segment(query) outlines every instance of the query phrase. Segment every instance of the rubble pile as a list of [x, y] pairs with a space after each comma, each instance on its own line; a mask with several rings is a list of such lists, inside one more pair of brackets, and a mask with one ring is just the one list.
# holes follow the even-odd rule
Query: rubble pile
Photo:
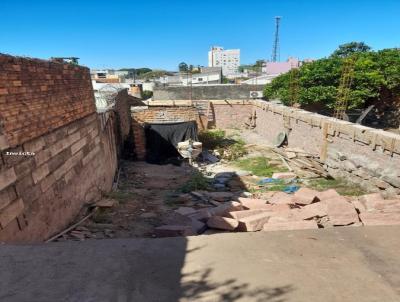
[[[325, 228], [341, 226], [350, 226], [389, 225], [400, 224], [400, 196], [394, 199], [386, 200], [378, 193], [354, 197], [341, 196], [333, 188], [322, 192], [303, 187], [293, 194], [289, 194], [282, 192], [271, 192], [262, 199], [258, 198], [238, 197], [237, 200], [223, 201], [232, 196], [228, 193], [223, 196], [222, 192], [208, 192], [208, 194], [220, 194], [220, 201], [215, 206], [197, 209], [181, 207], [177, 211], [186, 217], [195, 227], [188, 225], [166, 225], [156, 228], [156, 236], [196, 235], [204, 232], [207, 228], [222, 231], [250, 232], [261, 231], [292, 230]], [[206, 234], [216, 232], [207, 230]]]

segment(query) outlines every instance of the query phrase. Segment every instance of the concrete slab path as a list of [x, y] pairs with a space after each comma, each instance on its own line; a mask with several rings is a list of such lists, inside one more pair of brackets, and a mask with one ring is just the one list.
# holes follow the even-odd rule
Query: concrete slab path
[[246, 233], [207, 235], [183, 238], [107, 240], [56, 243], [36, 245], [4, 245], [0, 247], [0, 301], [11, 302], [112, 302], [217, 301], [308, 302], [319, 301], [400, 302], [400, 226], [394, 227], [347, 227], [318, 230]]

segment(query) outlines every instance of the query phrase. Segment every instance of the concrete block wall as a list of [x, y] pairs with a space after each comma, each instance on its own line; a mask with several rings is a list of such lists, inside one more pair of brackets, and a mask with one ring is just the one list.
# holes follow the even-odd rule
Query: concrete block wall
[[[101, 192], [110, 190], [117, 165], [117, 155], [114, 130], [116, 121], [114, 112], [95, 113], [93, 94], [88, 68], [32, 59], [0, 56], [0, 89], [3, 93], [0, 97], [0, 122], [2, 126], [0, 137], [0, 242], [34, 242], [44, 240], [67, 226], [85, 203], [94, 201], [100, 196]], [[18, 85], [18, 90], [10, 85]]]
[[257, 118], [255, 130], [271, 144], [278, 133], [283, 131], [287, 133], [289, 147], [300, 147], [306, 151], [320, 156], [325, 163], [325, 167], [333, 177], [342, 177], [360, 185], [369, 191], [374, 192], [380, 191], [390, 196], [400, 193], [400, 135], [351, 123], [293, 108], [261, 101], [252, 101]]

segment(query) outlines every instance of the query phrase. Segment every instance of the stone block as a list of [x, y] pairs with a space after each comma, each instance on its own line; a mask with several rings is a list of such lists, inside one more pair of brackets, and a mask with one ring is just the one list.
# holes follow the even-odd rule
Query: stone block
[[186, 215], [189, 217], [189, 218], [201, 221], [207, 221], [212, 215], [209, 210], [210, 209], [200, 209], [202, 210], [197, 210], [195, 213]]
[[17, 200], [11, 203], [0, 211], [0, 225], [3, 229], [4, 228], [22, 212], [24, 208], [24, 204], [22, 200], [23, 199], [17, 199]]
[[242, 206], [246, 209], [259, 209], [268, 208], [272, 205], [266, 203], [268, 202], [267, 201], [262, 199], [247, 198], [243, 197], [239, 197], [238, 199]]
[[324, 201], [327, 205], [327, 213], [329, 217], [330, 222], [334, 225], [339, 226], [344, 225], [348, 225], [359, 222], [358, 215], [353, 204], [349, 202], [343, 197], [338, 197], [332, 198]]
[[272, 196], [269, 201], [270, 204], [295, 204], [293, 199], [293, 195], [288, 194], [283, 192], [278, 192]]
[[382, 225], [400, 225], [400, 212], [380, 212], [374, 211], [376, 212], [365, 212], [360, 214], [360, 218], [363, 224], [367, 226]]
[[327, 204], [323, 202], [318, 202], [302, 207], [298, 212], [299, 216], [303, 219], [310, 219], [316, 217], [321, 218], [319, 217], [323, 217], [327, 215]]
[[318, 192], [317, 193], [317, 198], [321, 201], [323, 201], [331, 198], [340, 197], [340, 195], [336, 190], [332, 189], [329, 189], [324, 191]]
[[227, 202], [219, 206], [212, 208], [208, 209], [209, 213], [213, 216], [224, 216], [230, 212], [234, 211], [238, 211], [243, 210], [243, 209], [242, 205], [238, 202], [237, 202], [231, 201], [233, 202]]
[[267, 222], [263, 227], [263, 231], [271, 231], [290, 230], [295, 230], [314, 229], [318, 229], [318, 226], [316, 221], [312, 220], [304, 220], [300, 221], [296, 221], [278, 222]]
[[350, 201], [356, 209], [359, 212], [357, 213], [365, 212], [366, 210], [365, 204], [360, 201], [359, 198], [354, 198], [350, 200]]
[[14, 168], [10, 168], [2, 171], [0, 171], [0, 191], [12, 184], [17, 180], [17, 177]]
[[317, 196], [319, 192], [308, 188], [304, 188], [304, 186], [294, 193], [293, 198], [296, 204], [303, 205], [308, 205], [319, 200]]
[[212, 217], [208, 219], [207, 224], [208, 227], [223, 230], [232, 231], [236, 229], [238, 227], [239, 223], [236, 219], [229, 218], [218, 216], [212, 216]]
[[264, 224], [268, 222], [269, 218], [271, 217], [271, 213], [268, 212], [264, 213], [257, 214], [239, 219], [239, 225], [237, 229], [240, 231], [249, 232], [257, 231], [261, 230]]

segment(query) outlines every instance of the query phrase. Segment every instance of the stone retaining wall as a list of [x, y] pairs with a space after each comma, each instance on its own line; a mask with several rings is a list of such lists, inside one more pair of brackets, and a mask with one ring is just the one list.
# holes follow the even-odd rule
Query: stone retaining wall
[[400, 193], [400, 135], [347, 122], [297, 109], [262, 101], [252, 101], [257, 119], [255, 131], [271, 143], [280, 131], [287, 132], [288, 143], [289, 147], [299, 147], [308, 152], [319, 155], [324, 162], [327, 170], [335, 177], [345, 177], [351, 181], [359, 184], [370, 191], [383, 191], [390, 195]]

